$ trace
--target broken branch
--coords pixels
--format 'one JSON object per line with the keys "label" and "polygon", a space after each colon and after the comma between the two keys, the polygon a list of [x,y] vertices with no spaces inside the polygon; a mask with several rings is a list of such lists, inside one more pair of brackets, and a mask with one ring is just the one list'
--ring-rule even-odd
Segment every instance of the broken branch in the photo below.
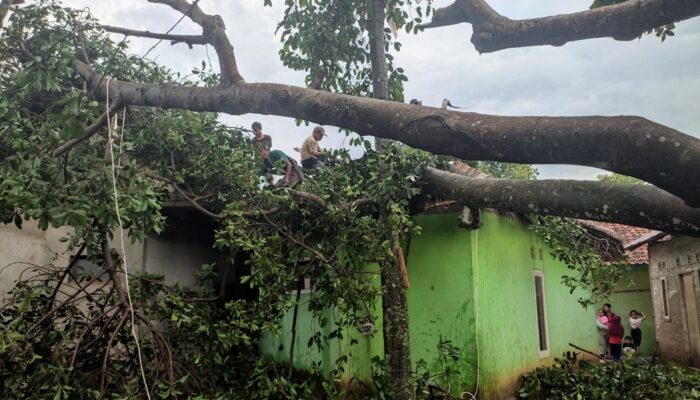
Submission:
{"label": "broken branch", "polygon": [[223,19],[217,15],[210,15],[206,14],[199,8],[197,4],[199,0],[196,0],[191,4],[184,0],[148,0],[149,2],[167,5],[178,11],[203,28],[203,35],[208,43],[216,50],[219,60],[222,87],[242,83],[246,82],[239,73],[233,47],[226,34]]}

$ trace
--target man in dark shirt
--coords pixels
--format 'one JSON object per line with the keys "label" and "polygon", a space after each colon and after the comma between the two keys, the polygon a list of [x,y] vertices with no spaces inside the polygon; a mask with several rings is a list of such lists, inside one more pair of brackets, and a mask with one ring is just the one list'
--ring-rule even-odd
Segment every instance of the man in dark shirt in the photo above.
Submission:
{"label": "man in dark shirt", "polygon": [[284,176],[276,184],[276,186],[294,187],[303,180],[303,174],[296,162],[280,150],[276,150],[270,151],[269,148],[263,147],[261,150],[261,154],[263,158],[263,164],[259,173],[260,177],[269,174],[280,174]]}
{"label": "man in dark shirt", "polygon": [[270,136],[263,133],[262,126],[260,122],[254,122],[252,125],[252,129],[254,133],[254,137],[251,140],[254,145],[257,145],[263,148],[271,149],[272,142]]}

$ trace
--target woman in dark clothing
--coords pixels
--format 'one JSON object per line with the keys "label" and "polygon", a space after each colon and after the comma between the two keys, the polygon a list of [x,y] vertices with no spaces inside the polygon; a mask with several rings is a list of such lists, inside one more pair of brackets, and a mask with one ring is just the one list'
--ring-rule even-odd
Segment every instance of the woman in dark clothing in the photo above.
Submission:
{"label": "woman in dark clothing", "polygon": [[609,339],[610,349],[612,356],[615,361],[619,361],[621,356],[622,346],[622,340],[624,336],[624,328],[621,323],[621,319],[619,315],[613,315],[608,324],[608,333]]}

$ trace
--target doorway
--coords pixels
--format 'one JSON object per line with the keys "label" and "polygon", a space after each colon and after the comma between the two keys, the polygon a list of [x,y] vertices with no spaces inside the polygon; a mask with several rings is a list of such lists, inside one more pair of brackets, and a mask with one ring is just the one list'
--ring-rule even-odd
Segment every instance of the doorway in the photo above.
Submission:
{"label": "doorway", "polygon": [[682,274],[681,277],[683,302],[685,310],[687,325],[688,339],[689,343],[691,363],[696,367],[700,366],[700,324],[698,318],[698,305],[696,301],[696,297],[694,284],[693,273]]}

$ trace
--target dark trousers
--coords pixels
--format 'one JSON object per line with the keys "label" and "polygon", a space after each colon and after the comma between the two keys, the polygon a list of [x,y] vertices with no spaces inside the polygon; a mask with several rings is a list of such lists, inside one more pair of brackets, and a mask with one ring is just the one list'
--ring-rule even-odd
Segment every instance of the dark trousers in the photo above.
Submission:
{"label": "dark trousers", "polygon": [[302,160],[301,164],[303,168],[308,169],[312,169],[326,161],[325,160],[325,155],[323,155],[316,157],[312,157],[308,159]]}
{"label": "dark trousers", "polygon": [[636,350],[638,351],[640,347],[642,338],[642,333],[640,328],[636,328],[631,330],[631,336]]}
{"label": "dark trousers", "polygon": [[618,361],[619,360],[621,356],[622,346],[621,344],[616,344],[610,343],[610,348],[611,354],[614,360]]}

